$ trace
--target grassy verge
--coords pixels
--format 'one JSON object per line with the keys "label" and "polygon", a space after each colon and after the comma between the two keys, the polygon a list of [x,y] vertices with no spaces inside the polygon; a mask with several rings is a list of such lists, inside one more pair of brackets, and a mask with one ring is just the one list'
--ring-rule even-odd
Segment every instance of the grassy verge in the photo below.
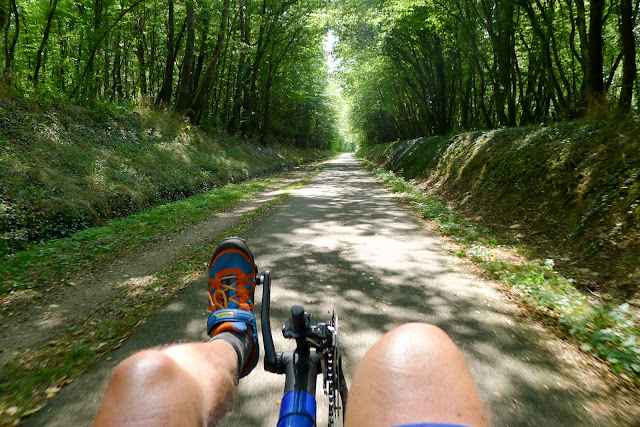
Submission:
{"label": "grassy verge", "polygon": [[[281,193],[257,209],[242,216],[238,223],[224,232],[212,242],[189,248],[171,265],[155,274],[152,280],[146,286],[126,289],[117,300],[91,314],[83,321],[68,328],[64,335],[45,345],[10,359],[0,372],[0,425],[10,425],[40,410],[47,401],[101,357],[116,349],[153,313],[199,276],[206,267],[211,255],[211,248],[227,235],[242,235],[247,224],[262,215],[287,196],[289,191],[308,182],[309,177],[284,187]],[[134,227],[144,221],[148,224],[142,229],[153,228],[155,236],[184,228],[187,224],[199,221],[214,209],[210,205],[215,202],[219,210],[229,206],[241,198],[255,193],[273,181],[273,179],[231,186],[238,194],[218,190],[169,204],[129,218],[112,222],[106,227],[116,236],[109,238],[120,242],[117,248],[118,254],[151,238],[146,235],[137,236],[126,225]],[[86,237],[78,242],[76,236],[61,240],[77,242],[65,249],[67,259],[85,259],[86,254],[93,254],[92,248],[98,244]],[[35,262],[54,265],[59,254],[51,249],[40,254]],[[86,230],[81,233],[96,233],[95,239],[107,238],[107,231]]]}
{"label": "grassy verge", "polygon": [[0,266],[0,297],[16,291],[25,291],[37,294],[46,288],[64,284],[80,272],[89,271],[106,263],[138,246],[165,234],[180,231],[189,225],[201,221],[214,213],[224,210],[240,200],[263,190],[269,185],[276,182],[276,178],[266,178],[238,184],[228,184],[212,191],[156,207],[148,211],[122,219],[110,221],[106,226],[83,230],[67,238],[53,240],[6,257]]}
{"label": "grassy verge", "polygon": [[387,184],[394,192],[398,193],[426,219],[436,221],[441,231],[452,236],[463,248],[456,254],[474,261],[493,277],[515,290],[525,304],[537,312],[551,319],[568,334],[581,341],[581,349],[605,360],[618,372],[622,372],[636,379],[640,379],[640,321],[630,311],[629,304],[604,303],[596,298],[586,295],[575,287],[571,279],[566,278],[554,271],[554,261],[550,259],[519,264],[498,257],[498,241],[486,228],[469,223],[435,197],[425,193],[394,173],[368,164],[368,168]]}

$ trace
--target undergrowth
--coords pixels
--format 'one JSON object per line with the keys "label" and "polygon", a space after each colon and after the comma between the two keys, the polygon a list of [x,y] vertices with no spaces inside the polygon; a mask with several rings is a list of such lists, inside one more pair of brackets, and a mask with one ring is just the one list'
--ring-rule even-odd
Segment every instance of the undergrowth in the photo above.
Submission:
{"label": "undergrowth", "polygon": [[0,256],[17,252],[52,238],[66,237],[80,230],[103,225],[110,219],[125,217],[148,209],[222,186],[290,168],[329,155],[319,150],[295,148],[283,143],[265,146],[218,131],[191,126],[184,117],[130,105],[119,106],[103,105],[80,106],[56,102],[41,103],[37,107],[18,101],[0,100]]}
{"label": "undergrowth", "polygon": [[437,222],[441,231],[453,237],[463,248],[457,254],[461,257],[467,257],[478,264],[493,277],[515,290],[524,303],[539,313],[555,321],[563,331],[579,340],[581,349],[605,360],[618,372],[623,372],[635,378],[640,379],[640,323],[638,318],[632,314],[629,304],[606,303],[593,296],[586,295],[575,287],[572,279],[564,277],[554,270],[554,262],[551,258],[541,262],[533,260],[521,265],[498,258],[495,249],[498,243],[488,229],[467,221],[435,197],[422,191],[392,172],[366,164],[367,168],[380,178],[425,218]]}
{"label": "undergrowth", "polygon": [[634,310],[639,308],[640,258],[640,117],[636,115],[600,120],[579,120],[463,133],[444,137],[429,137],[378,144],[363,144],[358,152],[362,157],[409,180],[416,179],[421,187],[428,186],[444,199],[487,224],[507,238],[518,239],[517,235],[539,236],[521,247],[532,258],[554,258],[556,269],[574,277],[580,286],[585,286],[606,298],[629,302]]}

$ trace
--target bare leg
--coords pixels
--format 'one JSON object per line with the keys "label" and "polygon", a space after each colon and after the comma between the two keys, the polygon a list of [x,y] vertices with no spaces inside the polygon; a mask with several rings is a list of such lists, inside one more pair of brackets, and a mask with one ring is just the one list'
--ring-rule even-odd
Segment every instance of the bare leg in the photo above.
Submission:
{"label": "bare leg", "polygon": [[401,326],[384,335],[366,354],[356,368],[347,406],[345,426],[357,426],[366,421],[367,426],[386,426],[422,422],[443,422],[464,424],[476,426],[489,426],[487,416],[469,370],[457,347],[442,330],[432,325],[414,323]]}
{"label": "bare leg", "polygon": [[176,345],[160,350],[148,350],[137,353],[123,361],[118,365],[109,381],[94,423],[95,426],[124,425],[164,425],[181,426],[210,425],[218,422],[230,404],[234,388],[237,383],[238,357],[232,345],[223,340],[217,340],[207,343],[196,343]]}

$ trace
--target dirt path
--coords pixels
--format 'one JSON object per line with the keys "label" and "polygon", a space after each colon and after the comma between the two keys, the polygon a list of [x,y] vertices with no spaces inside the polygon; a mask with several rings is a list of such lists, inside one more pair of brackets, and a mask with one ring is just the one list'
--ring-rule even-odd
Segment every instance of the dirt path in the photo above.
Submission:
{"label": "dirt path", "polygon": [[[244,235],[254,252],[259,268],[272,270],[272,327],[276,333],[293,303],[300,303],[319,320],[327,320],[335,307],[340,314],[340,339],[348,379],[364,353],[383,333],[404,322],[425,321],[439,325],[458,343],[469,364],[493,423],[497,426],[543,425],[548,426],[602,425],[635,425],[638,419],[637,391],[619,389],[608,373],[592,366],[595,362],[536,323],[514,304],[496,284],[480,279],[465,260],[460,260],[447,249],[446,242],[377,182],[350,156],[344,156],[330,164],[306,186],[297,190],[283,204],[252,224]],[[206,302],[202,294],[205,284],[203,275],[145,324],[119,349],[61,392],[50,404],[28,421],[26,425],[87,425],[93,417],[109,372],[117,362],[138,349],[179,341],[205,339]],[[284,378],[264,372],[260,363],[257,369],[239,384],[233,406],[223,421],[224,426],[271,426],[276,424]],[[319,426],[326,420],[326,399],[319,393]],[[283,349],[292,346],[274,333],[276,347]]]}
{"label": "dirt path", "polygon": [[74,285],[48,289],[41,298],[19,299],[7,300],[2,307],[6,326],[0,330],[0,367],[8,357],[54,340],[69,327],[92,313],[97,312],[120,295],[125,286],[139,286],[151,280],[154,274],[169,265],[191,246],[196,246],[214,238],[239,221],[243,214],[255,210],[271,199],[285,186],[304,177],[316,167],[311,165],[298,168],[287,173],[282,181],[259,195],[248,200],[244,200],[232,208],[213,217],[209,220],[192,226],[179,233],[166,236],[118,260],[98,274],[73,279]]}

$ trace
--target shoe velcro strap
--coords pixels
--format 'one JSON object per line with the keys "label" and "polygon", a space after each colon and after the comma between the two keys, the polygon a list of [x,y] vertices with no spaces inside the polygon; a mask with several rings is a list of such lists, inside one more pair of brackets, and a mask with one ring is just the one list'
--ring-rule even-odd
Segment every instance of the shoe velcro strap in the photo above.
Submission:
{"label": "shoe velcro strap", "polygon": [[218,310],[210,314],[207,321],[207,332],[210,336],[214,328],[218,325],[227,322],[233,322],[235,327],[240,332],[246,331],[248,325],[251,327],[251,333],[257,337],[257,329],[255,315],[249,311],[238,309],[232,309],[224,309]]}

